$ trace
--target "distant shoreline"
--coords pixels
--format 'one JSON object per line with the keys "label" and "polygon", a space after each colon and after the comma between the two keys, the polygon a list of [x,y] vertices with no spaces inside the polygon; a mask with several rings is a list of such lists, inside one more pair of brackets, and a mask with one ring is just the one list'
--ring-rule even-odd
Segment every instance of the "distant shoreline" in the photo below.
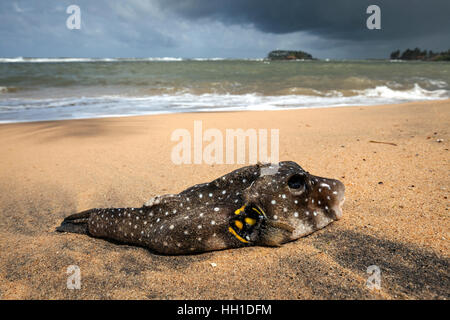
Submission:
{"label": "distant shoreline", "polygon": [[365,61],[372,62],[376,61],[381,62],[449,62],[448,60],[441,60],[401,59],[379,58],[348,59],[344,58],[339,59],[327,58],[299,59],[275,59],[273,60],[266,57],[264,58],[188,58],[166,57],[133,58],[81,58],[65,57],[53,58],[31,57],[17,57],[13,58],[9,57],[2,57],[0,60],[0,64],[17,63],[97,63],[131,62],[202,62],[239,61],[262,62],[361,62]]}

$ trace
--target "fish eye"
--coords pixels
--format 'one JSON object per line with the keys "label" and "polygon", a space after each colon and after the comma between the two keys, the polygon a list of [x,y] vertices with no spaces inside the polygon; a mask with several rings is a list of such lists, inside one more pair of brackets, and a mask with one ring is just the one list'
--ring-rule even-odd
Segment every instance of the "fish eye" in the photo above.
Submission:
{"label": "fish eye", "polygon": [[304,176],[297,174],[295,174],[289,178],[287,183],[288,183],[289,188],[294,189],[299,189],[305,186],[305,180]]}

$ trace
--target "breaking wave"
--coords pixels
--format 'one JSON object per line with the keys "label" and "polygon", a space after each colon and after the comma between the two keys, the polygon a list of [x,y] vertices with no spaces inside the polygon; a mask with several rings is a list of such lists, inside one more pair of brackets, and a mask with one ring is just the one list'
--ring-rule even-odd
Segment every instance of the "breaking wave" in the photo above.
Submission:
{"label": "breaking wave", "polygon": [[[192,58],[170,57],[158,57],[136,58],[32,58],[16,57],[14,58],[0,58],[0,63],[60,63],[83,62],[138,62],[153,61],[157,62],[159,61],[163,62],[184,61],[215,61],[232,60],[236,59],[230,59],[217,57],[211,58]],[[261,61],[265,59],[259,58],[253,59],[240,59],[238,60],[253,61]]]}
{"label": "breaking wave", "polygon": [[270,96],[253,93],[245,94],[216,94],[210,93],[198,95],[188,93],[141,96],[129,97],[131,96],[110,95],[87,97],[69,97],[46,99],[38,99],[12,98],[0,99],[0,123],[14,122],[71,119],[154,114],[188,112],[242,111],[249,110],[279,110],[288,109],[351,106],[391,104],[415,101],[446,99],[450,97],[449,90],[425,90],[416,83],[411,90],[396,90],[383,86],[362,90],[353,90],[356,95],[346,96],[338,91],[320,95],[291,94],[287,95]]}

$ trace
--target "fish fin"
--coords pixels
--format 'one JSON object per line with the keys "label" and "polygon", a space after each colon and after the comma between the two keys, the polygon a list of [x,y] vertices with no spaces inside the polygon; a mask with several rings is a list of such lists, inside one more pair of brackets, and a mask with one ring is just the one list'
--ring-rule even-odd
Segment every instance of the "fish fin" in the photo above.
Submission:
{"label": "fish fin", "polygon": [[230,219],[229,226],[229,232],[238,240],[243,243],[249,244],[253,243],[257,240],[259,232],[260,227],[263,222],[265,218],[265,213],[257,206],[253,204],[247,204],[234,211],[235,215]]}
{"label": "fish fin", "polygon": [[270,221],[269,224],[270,225],[273,227],[284,230],[290,233],[292,233],[295,229],[295,228],[285,223],[276,221]]}
{"label": "fish fin", "polygon": [[287,224],[282,222],[274,221],[267,221],[265,227],[262,231],[260,241],[258,241],[262,244],[270,246],[280,246],[289,240],[291,235],[294,230],[294,228]]}
{"label": "fish fin", "polygon": [[146,202],[144,204],[145,207],[151,207],[151,206],[160,204],[164,199],[173,198],[177,196],[174,194],[166,194],[164,195],[158,195],[151,198]]}
{"label": "fish fin", "polygon": [[241,242],[247,244],[261,244],[271,246],[279,246],[289,240],[294,228],[283,222],[269,220],[263,210],[258,206],[252,203],[245,205],[235,211],[235,215],[230,219],[229,232],[233,234],[233,236]]}
{"label": "fish fin", "polygon": [[89,234],[88,227],[88,222],[90,217],[92,213],[96,212],[99,209],[91,209],[79,213],[73,214],[65,218],[61,224],[61,225],[56,228],[56,231],[61,232],[66,232],[82,234]]}

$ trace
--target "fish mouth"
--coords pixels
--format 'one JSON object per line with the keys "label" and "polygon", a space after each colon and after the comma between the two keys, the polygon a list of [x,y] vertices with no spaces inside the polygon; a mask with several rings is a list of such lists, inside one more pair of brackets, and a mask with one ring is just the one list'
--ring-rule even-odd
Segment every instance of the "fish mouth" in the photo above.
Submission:
{"label": "fish mouth", "polygon": [[335,217],[336,220],[340,220],[342,217],[342,207],[345,201],[345,196],[342,196],[342,198],[339,202],[337,206],[333,209]]}
{"label": "fish mouth", "polygon": [[339,220],[342,218],[343,212],[342,207],[346,199],[345,196],[345,187],[343,183],[337,180],[336,179],[337,189],[337,193],[335,205],[332,208],[332,212],[333,210],[335,220]]}

